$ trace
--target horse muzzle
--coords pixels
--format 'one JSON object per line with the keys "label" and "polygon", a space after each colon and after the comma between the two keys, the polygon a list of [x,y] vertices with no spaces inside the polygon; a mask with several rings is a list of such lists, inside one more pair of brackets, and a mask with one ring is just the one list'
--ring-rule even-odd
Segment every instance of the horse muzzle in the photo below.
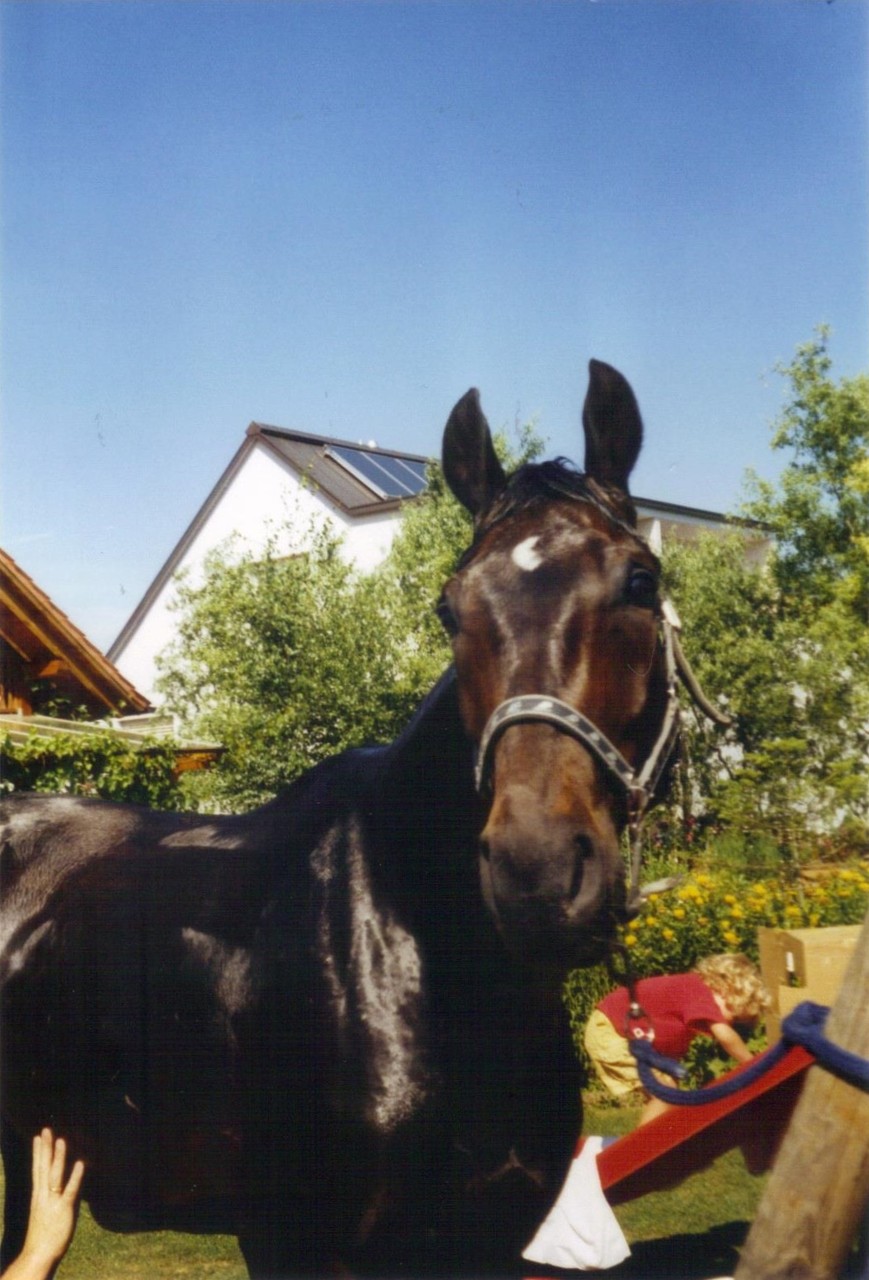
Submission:
{"label": "horse muzzle", "polygon": [[537,825],[532,821],[488,822],[480,843],[480,872],[483,897],[509,950],[523,957],[566,967],[592,963],[603,956],[612,937],[616,920],[624,916],[625,893],[624,870],[616,831],[599,833],[566,818],[555,817]]}

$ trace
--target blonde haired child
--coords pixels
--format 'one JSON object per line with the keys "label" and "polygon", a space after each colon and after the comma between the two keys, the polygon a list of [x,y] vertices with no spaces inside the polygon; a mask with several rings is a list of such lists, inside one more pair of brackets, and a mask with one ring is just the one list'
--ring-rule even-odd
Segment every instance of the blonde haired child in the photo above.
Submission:
{"label": "blonde haired child", "polygon": [[[736,1062],[746,1062],[752,1056],[733,1023],[754,1025],[770,1005],[770,998],[754,965],[742,954],[723,954],[703,958],[692,972],[641,979],[636,985],[636,998],[647,1018],[639,1024],[628,1018],[630,998],[627,988],[621,986],[602,999],[590,1016],[585,1033],[585,1046],[598,1077],[613,1097],[620,1099],[642,1088],[635,1059],[629,1049],[628,1036],[653,1032],[655,1048],[666,1057],[680,1060],[698,1035],[711,1035]],[[667,1109],[667,1104],[649,1097],[638,1122],[643,1125]]]}

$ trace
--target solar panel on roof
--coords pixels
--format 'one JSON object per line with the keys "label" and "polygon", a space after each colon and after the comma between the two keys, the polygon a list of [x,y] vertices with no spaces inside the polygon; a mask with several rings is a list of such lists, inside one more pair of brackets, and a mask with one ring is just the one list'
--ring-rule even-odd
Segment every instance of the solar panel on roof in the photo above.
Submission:
{"label": "solar panel on roof", "polygon": [[425,465],[412,463],[384,454],[375,454],[359,449],[343,446],[330,446],[328,452],[351,470],[381,497],[403,497],[414,496],[421,491],[425,483]]}
{"label": "solar panel on roof", "polygon": [[402,458],[395,458],[394,461],[398,467],[410,472],[412,477],[411,483],[415,486],[415,492],[420,492],[425,487],[426,481],[426,463]]}

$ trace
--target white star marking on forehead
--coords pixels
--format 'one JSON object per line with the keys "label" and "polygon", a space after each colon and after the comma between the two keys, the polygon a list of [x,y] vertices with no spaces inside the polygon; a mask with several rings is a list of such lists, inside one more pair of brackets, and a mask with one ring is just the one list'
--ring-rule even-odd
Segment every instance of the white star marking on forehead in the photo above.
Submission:
{"label": "white star marking on forehead", "polygon": [[537,552],[536,546],[540,538],[535,534],[515,546],[511,554],[512,561],[522,570],[532,572],[538,568],[543,562],[543,557]]}

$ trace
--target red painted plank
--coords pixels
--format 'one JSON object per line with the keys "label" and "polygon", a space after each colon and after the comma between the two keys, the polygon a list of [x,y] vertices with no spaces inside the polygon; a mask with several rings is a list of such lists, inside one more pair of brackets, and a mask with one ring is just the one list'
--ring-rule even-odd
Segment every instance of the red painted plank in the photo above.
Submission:
{"label": "red painted plank", "polygon": [[[741,1146],[751,1172],[759,1172],[769,1166],[801,1088],[805,1070],[815,1061],[810,1053],[795,1045],[767,1074],[734,1095],[706,1104],[691,1106],[674,1105],[664,1114],[605,1148],[597,1159],[602,1185],[610,1204],[614,1206],[652,1191],[674,1186],[734,1146]],[[746,1063],[722,1078],[736,1077],[746,1068]]]}

